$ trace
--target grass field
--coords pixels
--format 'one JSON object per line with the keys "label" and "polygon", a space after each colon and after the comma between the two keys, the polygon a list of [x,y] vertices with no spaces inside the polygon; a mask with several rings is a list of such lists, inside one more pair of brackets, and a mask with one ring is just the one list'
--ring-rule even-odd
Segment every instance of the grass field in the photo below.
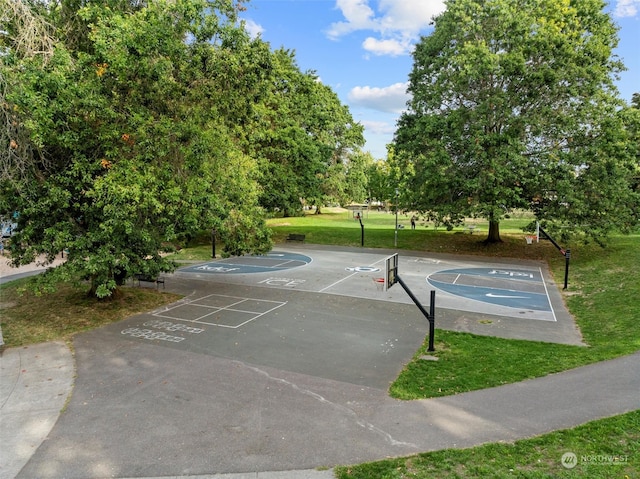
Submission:
{"label": "grass field", "polygon": [[[417,359],[426,351],[427,341],[390,387],[390,395],[406,400],[441,396],[510,383],[628,354],[640,350],[639,293],[640,234],[612,237],[604,249],[595,245],[569,244],[572,254],[568,290],[561,294],[583,335],[586,347],[501,339],[439,330],[436,335],[436,353],[440,361],[424,361]],[[381,479],[390,478],[571,478],[575,477],[632,479],[640,476],[640,410],[627,414],[598,421],[579,427],[509,444],[491,444],[475,448],[446,450],[366,464],[336,468],[339,478]],[[66,286],[54,297],[19,296],[15,282],[1,286],[2,326],[8,346],[69,337],[73,334],[175,300],[174,296],[150,290],[127,288],[117,301],[97,306],[77,290]],[[395,214],[363,212],[364,247],[394,248],[395,240],[399,250],[428,251],[526,259],[541,259],[547,261],[557,284],[561,284],[566,260],[548,241],[527,245],[521,228],[532,220],[527,214],[517,215],[501,223],[503,244],[486,245],[482,242],[487,232],[486,222],[472,221],[478,231],[471,235],[463,227],[448,231],[418,222],[416,230],[409,229],[409,215],[399,215],[399,223],[406,226],[395,235]],[[349,211],[327,209],[324,214],[293,218],[276,218],[269,220],[276,242],[283,242],[289,232],[306,234],[306,243],[360,246],[362,229]],[[211,247],[205,234],[201,240],[173,256],[177,260],[210,260]],[[578,466],[570,470],[563,467],[559,459],[567,450],[578,454]]]}
{"label": "grass field", "polygon": [[121,320],[138,313],[154,309],[161,305],[176,301],[180,296],[170,293],[161,293],[148,288],[123,288],[114,299],[106,301],[97,301],[93,298],[89,298],[85,289],[66,284],[60,285],[56,293],[38,296],[28,291],[23,291],[25,283],[30,279],[23,279],[0,285],[0,296],[1,326],[6,347],[15,347],[55,340],[69,341],[74,334],[92,329]]}

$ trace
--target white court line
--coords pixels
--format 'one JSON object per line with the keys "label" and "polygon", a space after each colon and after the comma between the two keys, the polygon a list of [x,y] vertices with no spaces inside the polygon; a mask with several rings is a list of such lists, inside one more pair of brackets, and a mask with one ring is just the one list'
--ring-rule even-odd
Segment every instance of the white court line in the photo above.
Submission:
{"label": "white court line", "polygon": [[[297,262],[301,262],[301,260],[296,260],[290,259],[274,265],[270,268],[276,268],[281,267],[290,263]],[[305,263],[300,266],[306,265],[308,263]],[[269,267],[268,265],[267,267]]]}
{"label": "white court line", "polygon": [[545,289],[546,296],[553,316],[553,320],[557,323],[557,320],[553,306],[550,299],[549,292],[547,288],[544,276],[541,268],[539,268],[539,270],[543,285]]}
{"label": "white court line", "polygon": [[[465,284],[461,285],[467,288],[482,289],[490,289],[510,292],[516,294],[527,294],[534,297],[543,296],[547,299],[550,311],[532,310],[541,313],[552,313],[552,319],[544,319],[532,318],[536,320],[552,322],[557,322],[557,318],[553,309],[550,299],[549,293],[545,283],[541,268],[540,268],[540,280],[535,279],[534,281],[509,278],[509,281],[517,282],[519,281],[524,284],[528,284],[542,282],[545,289],[544,293],[533,292],[526,290],[519,290],[500,288],[495,288],[481,285]],[[501,305],[470,297],[463,295],[459,295],[450,291],[444,290],[429,282],[429,278],[433,275],[429,274],[425,279],[427,283],[432,285],[438,290],[448,295],[466,299],[468,301],[480,303],[486,305],[493,305],[514,310],[523,308],[515,306]],[[463,274],[459,274],[455,281],[451,283],[452,285],[462,276],[466,276]],[[489,314],[500,314],[489,311]],[[476,275],[465,275],[472,277],[476,277]]]}
{"label": "white court line", "polygon": [[[287,302],[283,302],[270,300],[266,300],[254,298],[243,298],[224,295],[211,294],[185,304],[187,304],[213,310],[213,311],[194,319],[190,319],[182,318],[166,315],[159,313],[155,313],[154,316],[187,322],[236,329],[265,315],[287,304]],[[239,324],[234,326],[204,321],[202,320],[207,317],[225,310],[247,314],[253,314],[254,316],[247,320]],[[233,309],[233,307],[247,301],[253,301],[273,303],[277,305],[272,308],[263,312],[251,311],[247,311],[239,309]],[[236,299],[240,300],[224,307],[217,307],[208,305],[194,304],[195,302],[212,296],[217,296]]]}
{"label": "white court line", "polygon": [[453,280],[452,284],[456,284],[456,283],[461,276],[461,274],[458,274],[454,281]]}
{"label": "white court line", "polygon": [[[320,294],[331,288],[352,277],[357,274],[359,274],[359,272],[355,272],[335,282],[320,290],[319,289]],[[386,261],[387,257],[385,257],[369,265],[369,267],[372,267],[383,261]]]}

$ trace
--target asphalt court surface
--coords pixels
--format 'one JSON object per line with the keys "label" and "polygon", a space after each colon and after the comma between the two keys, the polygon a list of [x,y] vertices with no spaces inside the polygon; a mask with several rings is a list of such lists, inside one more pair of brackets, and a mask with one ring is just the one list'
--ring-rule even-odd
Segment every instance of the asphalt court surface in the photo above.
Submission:
{"label": "asphalt court surface", "polygon": [[238,257],[222,259],[199,265],[183,268],[182,272],[225,274],[245,274],[269,272],[276,272],[306,265],[312,261],[312,257],[298,253],[290,252],[274,251],[264,255],[249,255]]}
{"label": "asphalt court surface", "polygon": [[[303,291],[292,291],[278,287],[251,287],[238,284],[207,281],[195,281],[196,291],[179,302],[146,314],[136,316],[105,328],[120,337],[195,353],[199,353],[322,378],[386,390],[389,384],[420,346],[428,330],[428,321],[419,314],[415,306],[348,297],[343,295],[332,297],[322,293]],[[179,283],[180,279],[176,277],[170,281]],[[194,286],[192,281],[184,284]]]}
{"label": "asphalt court surface", "polygon": [[[415,352],[428,333],[428,322],[399,283],[384,292],[376,280],[384,276],[385,259],[394,252],[351,248],[300,247],[296,249],[279,249],[266,255],[223,259],[184,267],[165,279],[167,286],[185,295],[183,300],[155,311],[128,319],[124,324],[112,325],[123,337],[339,381],[385,389]],[[581,345],[581,337],[564,306],[558,290],[541,263],[512,264],[479,258],[443,256],[403,252],[399,257],[399,275],[422,304],[428,309],[430,290],[436,290],[436,330],[445,329],[511,338]]]}
{"label": "asphalt court surface", "polygon": [[[479,258],[463,258],[451,256],[421,255],[417,253],[400,253],[399,274],[412,291],[424,304],[428,304],[430,290],[436,290],[438,308],[509,318],[549,321],[569,320],[558,290],[542,263],[529,262],[517,264]],[[180,269],[178,274],[211,281],[303,291],[310,291],[404,303],[412,302],[399,285],[381,293],[375,280],[383,276],[384,260],[391,252],[364,250],[305,250],[303,251],[275,251],[264,256],[252,256],[215,261]]]}
{"label": "asphalt court surface", "polygon": [[541,270],[525,270],[517,268],[458,268],[436,272],[429,276],[426,281],[434,287],[446,292],[469,299],[486,303],[503,306],[524,311],[536,311],[552,313],[547,316],[538,315],[535,319],[544,319],[556,321]]}

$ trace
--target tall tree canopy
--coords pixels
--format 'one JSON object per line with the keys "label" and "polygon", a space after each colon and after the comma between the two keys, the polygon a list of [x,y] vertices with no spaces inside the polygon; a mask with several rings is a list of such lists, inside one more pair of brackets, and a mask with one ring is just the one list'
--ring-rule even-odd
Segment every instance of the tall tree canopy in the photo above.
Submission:
{"label": "tall tree canopy", "polygon": [[[120,283],[137,272],[152,275],[174,268],[161,254],[163,249],[203,230],[214,228],[229,254],[267,251],[272,244],[260,203],[286,205],[286,200],[265,201],[270,169],[298,162],[298,167],[284,173],[282,192],[300,182],[304,187],[288,195],[297,199],[319,195],[318,177],[327,174],[329,163],[342,155],[342,149],[361,144],[357,129],[334,95],[312,77],[298,71],[291,57],[273,52],[259,39],[251,40],[236,18],[241,5],[232,0],[60,0],[56,2],[0,0],[2,26],[0,36],[0,107],[2,152],[0,156],[0,213],[17,213],[18,229],[11,246],[14,265],[25,264],[44,254],[49,262],[64,249],[68,261],[43,277],[47,287],[62,279],[89,279],[93,295],[109,297]],[[260,151],[274,141],[282,143],[276,155]],[[260,139],[258,148],[251,145],[251,139]],[[276,117],[273,128],[265,126]]]}
{"label": "tall tree canopy", "polygon": [[579,232],[597,238],[614,228],[628,227],[636,221],[632,206],[638,201],[629,186],[633,162],[626,147],[627,141],[618,111],[622,105],[612,82],[623,67],[613,54],[617,41],[617,29],[603,9],[605,2],[601,0],[449,0],[445,11],[435,19],[434,31],[417,45],[408,85],[412,97],[408,111],[400,118],[394,142],[395,152],[394,161],[402,175],[400,185],[405,205],[426,212],[442,223],[459,223],[465,216],[484,217],[490,221],[488,241],[499,241],[499,222],[511,208],[533,208],[539,219],[548,220],[565,231]]}
{"label": "tall tree canopy", "polygon": [[[346,186],[346,173],[349,168],[349,158],[364,144],[363,127],[354,121],[347,107],[341,104],[336,94],[327,86],[321,83],[314,72],[301,72],[291,51],[278,49],[270,59],[269,68],[262,68],[268,79],[268,88],[262,92],[261,97],[252,102],[251,116],[247,118],[245,141],[246,152],[258,160],[261,174],[261,206],[271,210],[278,209],[286,215],[293,215],[301,212],[303,203],[320,206],[328,202],[338,202],[343,199]],[[263,50],[268,45],[254,40]]]}
{"label": "tall tree canopy", "polygon": [[136,273],[155,274],[173,268],[160,254],[164,245],[206,228],[216,227],[230,254],[267,250],[271,243],[258,206],[257,172],[255,163],[238,149],[218,117],[218,105],[209,99],[208,88],[201,83],[203,54],[211,63],[234,48],[234,38],[245,34],[236,24],[236,10],[231,1],[180,0],[151,2],[146,6],[119,2],[124,8],[110,8],[109,2],[85,2],[75,16],[63,15],[70,5],[50,3],[40,7],[50,24],[56,22],[55,47],[43,54],[22,54],[13,36],[8,38],[6,54],[2,57],[3,111],[25,136],[9,139],[12,148],[21,152],[4,164],[1,188],[3,210],[18,212],[18,229],[12,245],[12,259],[17,265],[32,262],[37,255],[44,254],[50,260],[63,249],[68,251],[66,263],[49,274],[51,281],[78,277],[91,279],[91,292],[100,297],[109,296],[119,283]]}
{"label": "tall tree canopy", "polygon": [[[629,145],[630,155],[635,158],[635,170],[632,182],[632,187],[636,193],[640,193],[640,93],[633,93],[630,107],[622,109],[621,116],[622,120],[626,128],[626,133],[629,139]],[[640,205],[637,205],[636,215],[640,217]]]}

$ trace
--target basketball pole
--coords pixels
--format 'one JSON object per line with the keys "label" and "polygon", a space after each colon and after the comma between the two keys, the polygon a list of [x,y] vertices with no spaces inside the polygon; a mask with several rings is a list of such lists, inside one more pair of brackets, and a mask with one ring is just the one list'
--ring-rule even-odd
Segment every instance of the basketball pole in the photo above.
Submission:
{"label": "basketball pole", "polygon": [[543,239],[548,239],[559,251],[563,255],[565,259],[565,266],[564,285],[563,289],[567,290],[568,286],[569,266],[571,254],[570,249],[564,249],[538,224],[538,228],[539,234],[542,234]]}
{"label": "basketball pole", "polygon": [[435,351],[434,343],[435,325],[435,290],[431,290],[430,295],[430,311],[428,312],[419,301],[400,277],[396,273],[395,279],[402,287],[429,322],[429,343],[427,351],[431,352]]}
{"label": "basketball pole", "polygon": [[398,233],[398,188],[396,188],[395,191],[395,222],[394,243],[394,247],[397,247]]}

